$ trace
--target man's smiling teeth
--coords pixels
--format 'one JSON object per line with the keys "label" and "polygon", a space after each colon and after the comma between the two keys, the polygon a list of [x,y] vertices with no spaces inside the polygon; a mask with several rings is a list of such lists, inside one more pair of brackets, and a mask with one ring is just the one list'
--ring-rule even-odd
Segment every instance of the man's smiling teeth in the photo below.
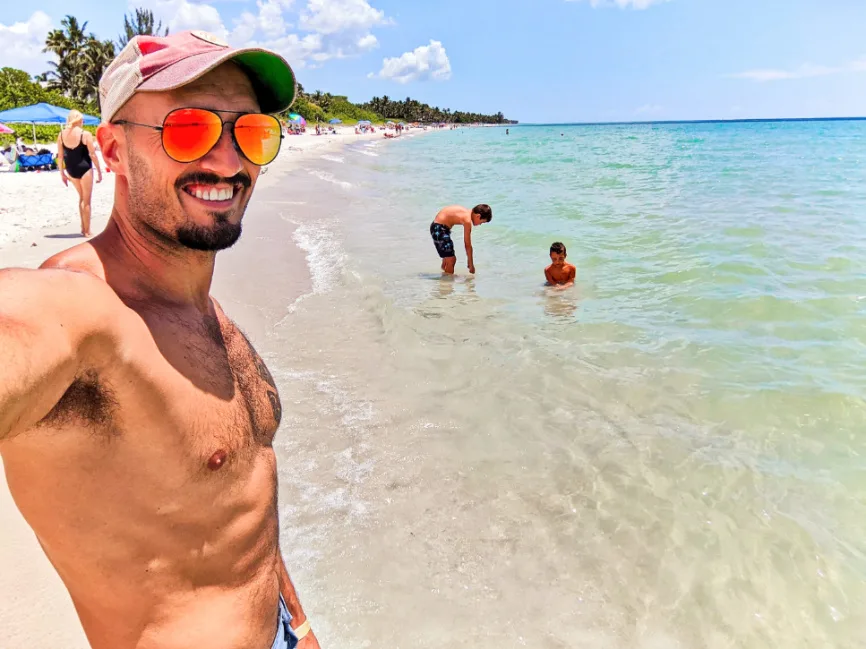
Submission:
{"label": "man's smiling teeth", "polygon": [[223,201],[233,199],[234,188],[231,188],[218,190],[214,188],[209,191],[208,190],[196,189],[194,194],[196,198],[209,201]]}

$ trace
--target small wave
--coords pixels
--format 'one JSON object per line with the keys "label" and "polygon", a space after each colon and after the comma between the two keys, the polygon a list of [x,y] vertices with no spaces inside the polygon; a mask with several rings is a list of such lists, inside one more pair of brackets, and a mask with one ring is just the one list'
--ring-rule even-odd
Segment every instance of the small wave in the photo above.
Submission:
{"label": "small wave", "polygon": [[320,170],[309,170],[310,174],[324,181],[332,183],[340,186],[346,189],[352,188],[352,184],[348,182],[340,180],[336,178],[332,174]]}
{"label": "small wave", "polygon": [[[299,248],[306,253],[306,258],[311,277],[312,291],[299,297],[288,307],[288,313],[293,313],[303,301],[314,295],[322,294],[330,290],[339,279],[343,271],[345,263],[345,253],[334,232],[325,222],[313,223],[305,222],[299,224],[292,237]],[[283,219],[289,222],[297,223],[289,219]]]}
{"label": "small wave", "polygon": [[372,157],[379,157],[379,154],[370,151],[358,150],[357,153]]}
{"label": "small wave", "polygon": [[325,160],[337,163],[341,163],[341,164],[345,162],[344,158],[337,156],[328,155],[326,154],[327,155],[322,155],[321,158]]}

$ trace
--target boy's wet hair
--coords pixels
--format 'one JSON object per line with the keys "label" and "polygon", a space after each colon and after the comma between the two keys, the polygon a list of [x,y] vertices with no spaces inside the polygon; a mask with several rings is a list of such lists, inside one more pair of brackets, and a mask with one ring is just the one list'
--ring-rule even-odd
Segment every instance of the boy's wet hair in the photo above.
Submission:
{"label": "boy's wet hair", "polygon": [[560,242],[554,242],[550,248],[550,254],[554,253],[566,255],[566,248],[564,244]]}
{"label": "boy's wet hair", "polygon": [[473,207],[472,213],[479,215],[482,221],[489,223],[492,219],[492,209],[489,205],[485,204],[480,204]]}

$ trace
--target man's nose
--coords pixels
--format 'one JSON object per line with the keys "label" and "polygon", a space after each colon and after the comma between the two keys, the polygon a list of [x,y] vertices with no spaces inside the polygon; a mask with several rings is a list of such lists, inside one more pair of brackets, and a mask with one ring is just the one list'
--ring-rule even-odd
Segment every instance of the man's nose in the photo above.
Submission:
{"label": "man's nose", "polygon": [[243,162],[241,155],[235,144],[231,132],[232,124],[225,124],[220,139],[207,155],[202,158],[200,162],[202,168],[226,178],[234,176],[244,170]]}

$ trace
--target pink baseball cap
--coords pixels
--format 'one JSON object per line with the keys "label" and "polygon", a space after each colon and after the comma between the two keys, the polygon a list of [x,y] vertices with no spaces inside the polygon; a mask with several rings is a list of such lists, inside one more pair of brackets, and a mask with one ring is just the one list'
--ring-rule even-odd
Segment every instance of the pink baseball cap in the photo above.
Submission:
{"label": "pink baseball cap", "polygon": [[238,64],[250,79],[259,102],[261,111],[265,113],[276,113],[287,109],[295,99],[297,88],[295,76],[288,62],[278,54],[262,48],[233,48],[217,37],[204,31],[185,31],[163,37],[149,36],[137,36],[131,39],[105,71],[99,83],[99,94],[102,120],[108,123],[129,99],[137,92],[159,92],[179,88],[199,78],[223,63],[230,60]]}

